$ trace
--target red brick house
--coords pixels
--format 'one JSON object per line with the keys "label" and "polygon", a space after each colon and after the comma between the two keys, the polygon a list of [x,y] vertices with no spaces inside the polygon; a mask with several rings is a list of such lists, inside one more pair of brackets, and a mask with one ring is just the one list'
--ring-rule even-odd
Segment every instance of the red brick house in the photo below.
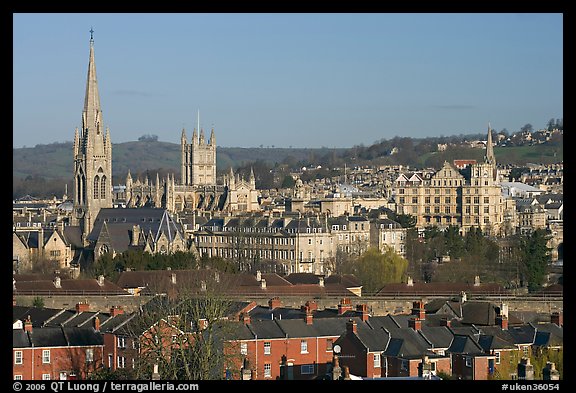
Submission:
{"label": "red brick house", "polygon": [[102,337],[94,326],[86,327],[33,327],[32,322],[29,318],[22,322],[22,328],[13,328],[13,379],[18,380],[46,380],[85,379],[93,372],[102,366],[104,343]]}

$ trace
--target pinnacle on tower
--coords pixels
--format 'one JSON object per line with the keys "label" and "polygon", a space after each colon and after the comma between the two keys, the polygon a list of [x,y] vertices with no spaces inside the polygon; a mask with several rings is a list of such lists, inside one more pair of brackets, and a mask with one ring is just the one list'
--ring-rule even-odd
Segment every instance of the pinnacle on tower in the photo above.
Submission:
{"label": "pinnacle on tower", "polygon": [[496,162],[493,150],[492,137],[492,130],[489,122],[488,127],[487,144],[486,149],[485,162],[494,165],[496,164]]}

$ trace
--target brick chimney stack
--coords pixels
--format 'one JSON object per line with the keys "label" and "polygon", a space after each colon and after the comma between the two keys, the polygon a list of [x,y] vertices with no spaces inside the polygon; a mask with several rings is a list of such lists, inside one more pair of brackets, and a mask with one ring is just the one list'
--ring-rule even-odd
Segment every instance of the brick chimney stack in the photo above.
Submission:
{"label": "brick chimney stack", "polygon": [[33,329],[30,315],[28,315],[28,316],[24,323],[24,330],[27,332],[32,332]]}
{"label": "brick chimney stack", "polygon": [[251,318],[249,314],[247,313],[242,313],[240,316],[240,321],[241,321],[246,325],[250,324],[251,322]]}
{"label": "brick chimney stack", "polygon": [[90,307],[88,303],[86,302],[80,302],[76,304],[76,312],[79,313],[89,311]]}
{"label": "brick chimney stack", "polygon": [[356,306],[356,310],[359,314],[360,312],[360,317],[363,322],[365,322],[369,319],[369,315],[368,308],[367,304],[359,304]]}
{"label": "brick chimney stack", "polygon": [[313,316],[312,312],[309,307],[306,307],[305,310],[305,321],[306,325],[312,325],[313,323]]}
{"label": "brick chimney stack", "polygon": [[346,323],[346,330],[348,334],[353,333],[357,333],[357,322],[351,319]]}
{"label": "brick chimney stack", "polygon": [[496,316],[496,324],[501,327],[502,330],[508,330],[508,318],[505,316],[501,314]]}
{"label": "brick chimney stack", "polygon": [[94,330],[98,332],[100,331],[100,320],[98,316],[97,315],[94,319]]}
{"label": "brick chimney stack", "polygon": [[551,314],[551,323],[553,323],[561,327],[563,326],[563,312],[561,311],[556,311]]}
{"label": "brick chimney stack", "polygon": [[414,301],[413,303],[413,307],[411,311],[411,314],[419,319],[424,320],[425,318],[425,310],[424,303],[421,299],[420,301]]}
{"label": "brick chimney stack", "polygon": [[417,331],[421,330],[422,324],[422,319],[421,319],[417,317],[413,317],[415,318],[410,318],[408,321],[408,326],[413,329]]}
{"label": "brick chimney stack", "polygon": [[276,297],[271,298],[268,302],[268,303],[270,310],[272,310],[278,308],[282,306],[282,303],[279,297],[276,296]]}
{"label": "brick chimney stack", "polygon": [[112,306],[110,309],[110,316],[112,317],[123,314],[124,312],[122,306]]}
{"label": "brick chimney stack", "polygon": [[313,300],[308,300],[305,304],[304,308],[305,307],[308,307],[311,311],[315,311],[318,310],[318,304]]}
{"label": "brick chimney stack", "polygon": [[447,317],[440,319],[440,326],[449,327],[451,326],[451,320]]}
{"label": "brick chimney stack", "polygon": [[339,305],[338,306],[338,315],[342,315],[344,313],[349,310],[352,310],[352,306],[351,301],[349,298],[342,298]]}

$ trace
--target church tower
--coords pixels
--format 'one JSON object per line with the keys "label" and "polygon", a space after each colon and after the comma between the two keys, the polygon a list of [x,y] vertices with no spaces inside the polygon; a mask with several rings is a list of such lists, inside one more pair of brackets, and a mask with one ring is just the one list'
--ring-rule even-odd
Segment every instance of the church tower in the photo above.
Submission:
{"label": "church tower", "polygon": [[76,128],[74,140],[74,210],[73,223],[81,228],[84,244],[87,245],[87,238],[94,225],[94,221],[101,208],[112,208],[112,144],[109,129],[104,132],[104,128],[99,96],[94,55],[94,47],[93,32],[91,28],[89,60],[84,106],[82,114],[82,127],[80,131]]}
{"label": "church tower", "polygon": [[210,139],[206,143],[204,130],[200,129],[199,137],[195,127],[192,136],[191,144],[187,142],[186,134],[184,129],[182,130],[181,141],[181,177],[182,185],[191,186],[211,186],[216,185],[216,143],[214,129],[211,130]]}

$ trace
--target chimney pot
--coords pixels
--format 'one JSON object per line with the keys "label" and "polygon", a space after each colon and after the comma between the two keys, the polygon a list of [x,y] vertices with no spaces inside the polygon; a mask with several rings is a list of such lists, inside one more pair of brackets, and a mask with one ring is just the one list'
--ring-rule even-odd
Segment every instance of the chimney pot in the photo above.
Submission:
{"label": "chimney pot", "polygon": [[351,319],[346,324],[347,333],[357,333],[357,322]]}
{"label": "chimney pot", "polygon": [[89,311],[90,307],[88,303],[86,302],[80,302],[76,304],[76,312],[79,313]]}
{"label": "chimney pot", "polygon": [[95,331],[100,331],[100,321],[98,316],[97,315],[94,319],[94,327]]}
{"label": "chimney pot", "polygon": [[28,332],[32,332],[33,329],[30,315],[28,315],[27,318],[24,323],[24,330]]}
{"label": "chimney pot", "polygon": [[421,330],[422,325],[422,321],[420,318],[416,317],[408,320],[408,323],[409,327],[417,331]]}

